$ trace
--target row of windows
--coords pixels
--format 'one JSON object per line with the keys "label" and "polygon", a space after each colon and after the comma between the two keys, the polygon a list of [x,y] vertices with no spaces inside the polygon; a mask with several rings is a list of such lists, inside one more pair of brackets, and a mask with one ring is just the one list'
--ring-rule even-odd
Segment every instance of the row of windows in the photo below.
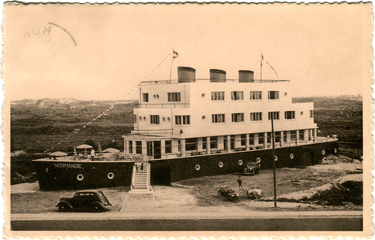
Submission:
{"label": "row of windows", "polygon": [[[248,144],[251,146],[256,145],[261,145],[265,143],[271,144],[272,138],[271,132],[267,132],[266,140],[263,133],[249,134],[249,140]],[[289,141],[305,141],[305,130],[295,130],[290,132],[289,137]],[[230,149],[234,149],[237,144],[234,143],[239,140],[242,147],[246,145],[246,134],[241,134],[240,139],[236,140],[235,135],[230,135],[229,139],[229,143]],[[185,151],[192,151],[197,150],[198,138],[190,138],[185,140]],[[280,143],[282,138],[284,142],[288,142],[288,132],[286,131],[283,132],[283,137],[281,137],[281,131],[275,133],[275,143]],[[218,136],[214,136],[210,138],[210,148],[215,150],[218,146]],[[172,153],[172,140],[165,140],[165,153]],[[135,153],[142,154],[142,141],[135,141],[136,146]],[[152,149],[153,147],[152,142],[147,142],[147,155],[152,157]],[[309,141],[313,139],[315,134],[314,129],[308,129],[307,138]],[[202,149],[207,150],[207,137],[202,137]],[[133,153],[133,141],[129,141],[128,148],[129,153]],[[226,150],[228,141],[227,136],[223,136],[223,145]],[[178,152],[181,152],[182,142],[178,139]]]}
{"label": "row of windows", "polygon": [[[216,92],[211,92],[211,100],[214,101],[224,101],[225,99],[225,92],[223,91],[214,91]],[[181,100],[181,94],[178,92],[171,92],[173,93],[168,93],[168,102],[180,102]],[[232,91],[231,94],[231,100],[243,100],[244,98],[244,92],[242,91]],[[262,91],[250,91],[250,100],[261,100],[262,98]],[[269,91],[268,94],[268,99],[279,99],[279,91]],[[143,102],[148,102],[149,98],[148,93],[143,93]]]}
{"label": "row of windows", "polygon": [[[176,115],[175,118],[175,125],[190,125],[190,115]],[[225,123],[225,114],[212,114],[212,123]],[[244,122],[244,113],[232,113],[231,116],[231,121],[234,122]],[[250,121],[262,121],[262,112],[253,112],[251,113],[250,114]],[[295,111],[285,111],[284,114],[284,119],[295,119]],[[280,120],[280,116],[279,112],[268,112],[268,120],[271,120],[272,115],[274,120]],[[150,123],[153,124],[160,124],[160,119],[159,115],[150,115]],[[313,116],[313,110],[310,110],[310,118],[314,117]]]}

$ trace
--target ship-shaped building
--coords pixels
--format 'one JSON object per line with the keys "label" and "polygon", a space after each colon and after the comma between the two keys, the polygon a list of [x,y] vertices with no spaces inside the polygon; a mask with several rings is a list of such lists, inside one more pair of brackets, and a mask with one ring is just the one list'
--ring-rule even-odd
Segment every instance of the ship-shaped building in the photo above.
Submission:
{"label": "ship-shaped building", "polygon": [[293,103],[290,80],[255,80],[253,71],[243,70],[238,71],[238,79],[227,79],[225,70],[209,69],[209,79],[196,79],[196,69],[189,67],[178,67],[178,80],[145,81],[140,83],[139,94],[139,105],[134,110],[134,130],[129,134],[124,136],[124,152],[107,158],[95,157],[93,161],[89,159],[64,158],[55,160],[43,159],[35,161],[40,188],[44,190],[67,188],[74,189],[130,185],[132,190],[143,189],[150,190],[152,184],[170,184],[175,181],[197,177],[231,173],[242,173],[249,162],[260,162],[262,168],[271,168],[275,159],[277,167],[305,166],[319,163],[326,154],[337,153],[337,137],[318,137],[317,125],[314,121],[314,103]]}

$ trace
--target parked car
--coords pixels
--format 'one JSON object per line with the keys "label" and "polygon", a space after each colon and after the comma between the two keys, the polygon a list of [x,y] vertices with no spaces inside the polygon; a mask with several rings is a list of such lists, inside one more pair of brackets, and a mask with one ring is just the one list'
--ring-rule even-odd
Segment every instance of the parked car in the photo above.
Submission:
{"label": "parked car", "polygon": [[225,197],[226,199],[234,202],[238,202],[239,201],[238,194],[235,193],[234,189],[230,188],[220,188],[218,191],[218,195],[221,196]]}
{"label": "parked car", "polygon": [[57,205],[59,211],[95,211],[95,212],[99,211],[103,211],[108,208],[111,204],[102,192],[97,190],[83,190],[85,191],[80,191],[76,193],[75,194],[72,198],[61,198],[59,203]]}
{"label": "parked car", "polygon": [[260,173],[260,168],[261,166],[260,161],[256,161],[258,162],[247,162],[247,164],[245,168],[244,169],[244,175],[254,175]]}

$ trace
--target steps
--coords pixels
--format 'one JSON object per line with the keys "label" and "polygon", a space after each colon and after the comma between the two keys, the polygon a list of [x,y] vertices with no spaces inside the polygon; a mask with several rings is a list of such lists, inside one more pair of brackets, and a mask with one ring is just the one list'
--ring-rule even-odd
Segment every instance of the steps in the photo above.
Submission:
{"label": "steps", "polygon": [[135,165],[135,169],[134,167],[133,172],[132,184],[130,193],[133,194],[143,194],[152,193],[152,190],[150,185],[149,184],[149,177],[150,165],[147,163],[143,162],[143,166],[142,170],[141,167],[142,163],[137,163],[136,161]]}

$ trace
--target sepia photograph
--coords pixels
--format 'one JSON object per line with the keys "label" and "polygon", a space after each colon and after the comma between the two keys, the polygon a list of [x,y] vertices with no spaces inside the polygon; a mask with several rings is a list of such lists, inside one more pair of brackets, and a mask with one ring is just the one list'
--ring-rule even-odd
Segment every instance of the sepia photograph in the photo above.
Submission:
{"label": "sepia photograph", "polygon": [[3,169],[4,181],[4,237],[16,238],[73,237],[194,238],[311,237],[342,237],[365,238],[373,236],[372,211],[373,130],[372,51],[373,15],[371,2],[310,4],[282,3],[153,3],[135,4],[24,3],[8,1],[3,4],[3,40],[2,75],[4,82],[3,131],[5,154]]}

